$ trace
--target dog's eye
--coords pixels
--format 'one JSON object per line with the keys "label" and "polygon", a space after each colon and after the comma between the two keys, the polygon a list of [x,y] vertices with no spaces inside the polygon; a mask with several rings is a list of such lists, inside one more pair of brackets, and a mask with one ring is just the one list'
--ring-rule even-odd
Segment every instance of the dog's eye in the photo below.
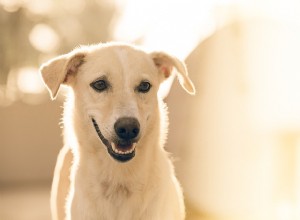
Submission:
{"label": "dog's eye", "polygon": [[139,92],[146,93],[150,90],[151,86],[151,84],[150,83],[146,81],[142,81],[138,87],[137,88],[138,93]]}
{"label": "dog's eye", "polygon": [[98,80],[96,81],[91,83],[90,85],[95,91],[100,92],[101,92],[107,89],[108,88],[108,84],[107,81],[103,80]]}

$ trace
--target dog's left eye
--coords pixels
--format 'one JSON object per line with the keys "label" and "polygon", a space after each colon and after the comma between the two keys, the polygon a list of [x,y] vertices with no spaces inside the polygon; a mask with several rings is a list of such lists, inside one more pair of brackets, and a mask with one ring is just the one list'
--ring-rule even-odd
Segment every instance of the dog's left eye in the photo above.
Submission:
{"label": "dog's left eye", "polygon": [[100,92],[101,92],[107,89],[108,87],[108,83],[104,80],[98,80],[96,81],[91,83],[90,85],[95,91]]}
{"label": "dog's left eye", "polygon": [[139,92],[146,93],[150,90],[151,86],[151,84],[150,83],[146,81],[142,81],[137,88],[138,93]]}

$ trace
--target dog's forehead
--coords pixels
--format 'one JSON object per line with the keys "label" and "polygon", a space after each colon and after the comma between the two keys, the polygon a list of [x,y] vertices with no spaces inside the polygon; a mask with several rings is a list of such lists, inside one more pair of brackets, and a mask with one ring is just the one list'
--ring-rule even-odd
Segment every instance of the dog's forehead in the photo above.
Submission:
{"label": "dog's forehead", "polygon": [[141,74],[152,74],[155,70],[155,66],[152,60],[149,55],[145,52],[141,50],[133,48],[129,46],[111,46],[109,47],[99,48],[95,50],[88,54],[85,61],[90,71],[95,73],[100,72],[108,72],[106,73],[112,72],[121,74],[122,73],[126,75],[133,73],[134,75]]}

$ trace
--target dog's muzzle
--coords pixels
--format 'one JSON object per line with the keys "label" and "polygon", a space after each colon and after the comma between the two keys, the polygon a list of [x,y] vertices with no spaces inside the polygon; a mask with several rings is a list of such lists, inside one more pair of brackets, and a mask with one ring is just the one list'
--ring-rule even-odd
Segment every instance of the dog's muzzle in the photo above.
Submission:
{"label": "dog's muzzle", "polygon": [[105,138],[101,132],[99,127],[96,121],[93,117],[91,117],[93,125],[99,137],[102,142],[107,148],[108,153],[116,160],[120,162],[126,162],[130,160],[135,156],[135,152],[136,144],[139,139],[140,125],[137,119],[129,117],[125,117],[118,119],[114,125],[114,129],[116,134],[116,138],[111,142],[110,142]]}

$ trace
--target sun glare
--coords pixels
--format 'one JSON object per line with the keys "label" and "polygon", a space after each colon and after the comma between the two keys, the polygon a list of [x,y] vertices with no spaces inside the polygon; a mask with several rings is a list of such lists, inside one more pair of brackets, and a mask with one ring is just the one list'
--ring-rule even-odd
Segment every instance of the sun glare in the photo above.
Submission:
{"label": "sun glare", "polygon": [[215,28],[213,21],[211,12],[217,1],[195,1],[191,0],[181,1],[176,1],[168,0],[164,1],[156,0],[150,1],[128,0],[126,5],[120,3],[121,16],[116,23],[116,26],[113,32],[114,39],[123,41],[136,42],[140,43],[144,46],[152,50],[163,50],[171,53],[181,58],[185,58],[193,49],[198,43],[212,33]]}

